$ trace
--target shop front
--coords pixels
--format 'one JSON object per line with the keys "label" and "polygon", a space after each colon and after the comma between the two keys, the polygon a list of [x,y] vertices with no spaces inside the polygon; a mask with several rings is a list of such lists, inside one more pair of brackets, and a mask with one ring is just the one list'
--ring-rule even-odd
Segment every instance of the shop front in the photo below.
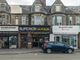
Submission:
{"label": "shop front", "polygon": [[45,39],[49,40],[50,28],[49,26],[19,26],[19,30],[20,40],[19,39],[20,43],[20,48],[33,48],[31,47],[35,48],[33,47],[37,48],[41,47],[41,45],[44,41]]}
{"label": "shop front", "polygon": [[52,29],[53,33],[54,34],[50,34],[53,36],[53,41],[58,42],[64,43],[68,45],[70,45],[74,47],[76,50],[78,47],[78,38],[79,30],[79,26],[54,26],[52,27],[53,31]]}
{"label": "shop front", "polygon": [[0,26],[0,48],[7,48],[5,49],[12,48],[17,48],[18,46],[18,26]]}

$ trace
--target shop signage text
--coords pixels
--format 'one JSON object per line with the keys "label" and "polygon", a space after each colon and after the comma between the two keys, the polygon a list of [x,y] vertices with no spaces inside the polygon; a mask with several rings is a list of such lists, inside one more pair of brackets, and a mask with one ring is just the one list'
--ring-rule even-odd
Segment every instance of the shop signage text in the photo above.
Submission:
{"label": "shop signage text", "polygon": [[0,31],[18,31],[18,26],[0,26]]}
{"label": "shop signage text", "polygon": [[78,34],[79,32],[79,26],[53,26],[52,29],[53,33],[56,34]]}
{"label": "shop signage text", "polygon": [[34,32],[38,31],[42,31],[47,32],[45,31],[50,31],[50,28],[48,27],[19,27],[19,31],[25,31],[23,32],[28,31],[36,31]]}

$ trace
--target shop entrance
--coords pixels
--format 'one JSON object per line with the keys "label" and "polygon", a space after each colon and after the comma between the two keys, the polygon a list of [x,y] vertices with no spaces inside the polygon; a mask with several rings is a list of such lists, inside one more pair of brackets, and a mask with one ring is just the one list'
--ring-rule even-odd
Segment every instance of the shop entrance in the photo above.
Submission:
{"label": "shop entrance", "polygon": [[27,38],[27,34],[20,34],[20,48],[27,48],[27,44],[28,42]]}
{"label": "shop entrance", "polygon": [[63,36],[62,39],[62,43],[69,45],[70,41],[69,43],[69,40],[68,36]]}
{"label": "shop entrance", "polygon": [[33,34],[32,36],[33,42],[32,43],[34,48],[41,48],[43,43],[44,43],[46,36],[48,41],[48,35],[37,34]]}
{"label": "shop entrance", "polygon": [[61,37],[62,39],[61,35],[55,35],[54,38],[55,42],[61,42]]}
{"label": "shop entrance", "polygon": [[[38,48],[42,47],[43,42],[45,41],[45,37],[48,37],[50,35],[48,34],[35,34],[29,33],[31,34],[25,33],[21,33],[20,36],[20,48],[34,48]],[[29,45],[29,43],[31,43],[31,47]],[[48,40],[48,39],[47,38],[47,40]]]}

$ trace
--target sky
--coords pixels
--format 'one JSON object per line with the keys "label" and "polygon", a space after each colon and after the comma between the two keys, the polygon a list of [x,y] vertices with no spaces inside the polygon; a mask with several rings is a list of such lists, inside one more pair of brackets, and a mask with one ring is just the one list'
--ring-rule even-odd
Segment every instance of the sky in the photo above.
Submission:
{"label": "sky", "polygon": [[[7,2],[11,5],[30,5],[35,1],[33,0],[7,0]],[[64,5],[69,6],[80,6],[80,0],[60,0],[62,1]],[[46,4],[48,5],[52,5],[53,4],[55,0],[47,0]]]}

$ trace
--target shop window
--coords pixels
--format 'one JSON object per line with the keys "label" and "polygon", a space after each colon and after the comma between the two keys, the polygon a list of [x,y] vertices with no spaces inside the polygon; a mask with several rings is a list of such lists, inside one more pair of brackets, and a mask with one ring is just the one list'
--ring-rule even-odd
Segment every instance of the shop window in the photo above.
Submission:
{"label": "shop window", "polygon": [[9,39],[9,48],[17,48],[17,36],[10,36]]}
{"label": "shop window", "polygon": [[57,36],[56,38],[56,42],[60,42],[60,37]]}
{"label": "shop window", "polygon": [[77,43],[76,38],[76,36],[70,36],[69,38],[70,42],[71,43],[69,44],[73,46],[76,47],[76,41]]}
{"label": "shop window", "polygon": [[73,47],[77,47],[76,42],[77,42],[76,37],[76,35],[72,35],[68,36],[69,35],[64,36],[64,34],[62,38],[62,43],[73,46]]}

